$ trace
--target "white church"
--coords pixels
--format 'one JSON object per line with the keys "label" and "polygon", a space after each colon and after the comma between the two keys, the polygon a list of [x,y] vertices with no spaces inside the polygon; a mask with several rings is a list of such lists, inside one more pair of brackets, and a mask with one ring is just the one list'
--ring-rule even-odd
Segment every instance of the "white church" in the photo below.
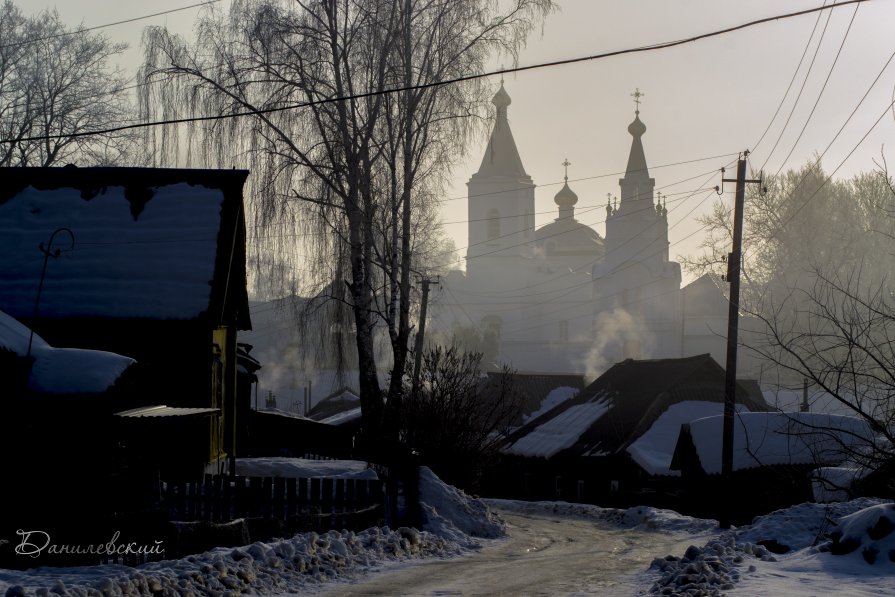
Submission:
{"label": "white church", "polygon": [[650,177],[642,139],[647,129],[639,116],[639,106],[627,130],[632,137],[625,175],[619,181],[619,199],[605,206],[605,238],[574,217],[578,197],[567,181],[554,198],[558,210],[554,222],[535,228],[535,183],[526,172],[510,128],[507,112],[512,100],[502,85],[492,100],[496,110],[495,123],[480,167],[468,182],[468,243],[465,271],[453,271],[443,278],[441,292],[434,293],[431,305],[433,330],[442,341],[476,341],[488,364],[505,363],[524,373],[570,373],[597,376],[614,363],[625,359],[668,358],[710,353],[723,366],[725,359],[728,303],[720,282],[706,276],[681,289],[681,265],[669,259],[667,210],[654,192],[655,180]]}

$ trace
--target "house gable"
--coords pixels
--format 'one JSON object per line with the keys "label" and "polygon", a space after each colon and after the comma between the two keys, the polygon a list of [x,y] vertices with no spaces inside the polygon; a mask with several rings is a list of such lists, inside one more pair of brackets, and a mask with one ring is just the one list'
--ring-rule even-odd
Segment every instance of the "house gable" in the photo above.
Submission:
{"label": "house gable", "polygon": [[0,308],[24,322],[32,320],[44,255],[39,246],[46,245],[55,230],[66,228],[72,233],[57,234],[51,250],[62,249],[59,257],[48,260],[37,321],[109,319],[121,320],[178,321],[202,320],[211,325],[235,322],[242,330],[250,327],[245,280],[245,229],[241,194],[247,171],[67,167],[7,169],[0,195],[0,254],[4,255],[5,272],[0,281]]}

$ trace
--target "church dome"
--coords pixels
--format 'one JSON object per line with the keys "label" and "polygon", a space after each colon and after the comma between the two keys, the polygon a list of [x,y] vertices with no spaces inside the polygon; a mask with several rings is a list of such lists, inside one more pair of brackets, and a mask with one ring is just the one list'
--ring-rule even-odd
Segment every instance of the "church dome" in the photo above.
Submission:
{"label": "church dome", "polygon": [[576,193],[572,191],[567,182],[566,182],[560,191],[555,195],[554,200],[557,205],[561,208],[569,208],[575,205],[578,201],[578,197]]}
{"label": "church dome", "polygon": [[629,125],[627,131],[634,137],[640,137],[647,131],[646,126],[639,118],[639,110],[635,114],[635,119]]}
{"label": "church dome", "polygon": [[603,240],[597,232],[588,226],[578,221],[574,217],[558,218],[558,219],[537,229],[535,233],[535,240],[538,245],[545,247],[548,256],[558,254],[584,255],[594,258],[601,258],[604,252]]}

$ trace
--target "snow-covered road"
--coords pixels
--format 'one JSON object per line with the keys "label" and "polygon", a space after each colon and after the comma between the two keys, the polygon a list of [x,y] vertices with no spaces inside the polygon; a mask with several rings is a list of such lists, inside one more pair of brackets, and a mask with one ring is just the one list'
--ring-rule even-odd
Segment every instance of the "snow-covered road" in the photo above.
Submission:
{"label": "snow-covered road", "polygon": [[630,575],[645,571],[656,554],[681,553],[691,544],[704,542],[704,538],[687,533],[623,528],[603,522],[542,512],[522,512],[497,509],[506,522],[509,538],[487,542],[480,552],[460,558],[426,561],[371,575],[348,584],[335,584],[320,595],[582,595],[633,595],[637,588]]}

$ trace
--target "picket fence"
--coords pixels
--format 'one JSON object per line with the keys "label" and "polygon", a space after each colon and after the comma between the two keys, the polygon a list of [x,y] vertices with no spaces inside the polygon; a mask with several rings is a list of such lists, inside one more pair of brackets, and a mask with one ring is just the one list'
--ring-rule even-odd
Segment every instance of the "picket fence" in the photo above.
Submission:
{"label": "picket fence", "polygon": [[384,501],[384,489],[382,480],[339,478],[300,478],[212,475],[207,475],[201,480],[171,480],[162,484],[162,507],[172,521],[203,521],[215,523],[225,523],[240,518],[259,518],[285,520],[300,518],[319,519],[320,525],[332,528],[350,528],[369,521],[363,519],[349,525],[352,519],[382,516]]}

